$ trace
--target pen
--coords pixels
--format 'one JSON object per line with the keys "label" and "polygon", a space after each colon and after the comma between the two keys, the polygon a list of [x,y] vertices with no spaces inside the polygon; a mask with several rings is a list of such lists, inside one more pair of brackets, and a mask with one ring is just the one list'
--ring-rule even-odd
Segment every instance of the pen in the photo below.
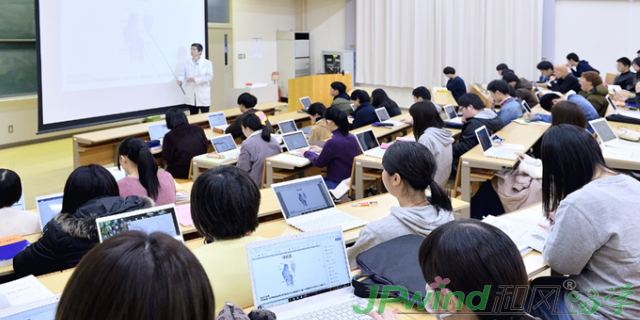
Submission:
{"label": "pen", "polygon": [[377,206],[378,202],[376,201],[360,201],[362,202],[357,202],[350,205],[354,207],[372,206]]}

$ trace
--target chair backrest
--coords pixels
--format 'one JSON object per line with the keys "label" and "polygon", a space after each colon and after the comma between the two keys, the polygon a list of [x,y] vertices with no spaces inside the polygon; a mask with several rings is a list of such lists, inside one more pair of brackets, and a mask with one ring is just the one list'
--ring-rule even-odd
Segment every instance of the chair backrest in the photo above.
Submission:
{"label": "chair backrest", "polygon": [[613,85],[616,77],[617,77],[617,74],[607,73],[605,77],[605,83],[610,84],[608,85]]}

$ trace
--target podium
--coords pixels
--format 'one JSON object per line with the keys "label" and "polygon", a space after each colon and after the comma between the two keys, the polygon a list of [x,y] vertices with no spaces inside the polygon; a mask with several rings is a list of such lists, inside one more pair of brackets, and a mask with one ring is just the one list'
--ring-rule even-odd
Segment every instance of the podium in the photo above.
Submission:
{"label": "podium", "polygon": [[352,85],[352,74],[347,74],[343,75],[339,74],[320,74],[318,75],[314,75],[290,79],[288,83],[288,105],[289,103],[288,111],[294,111],[301,110],[303,107],[298,98],[300,98],[308,96],[312,103],[321,102],[327,107],[329,107],[333,101],[333,97],[329,93],[331,83],[337,81],[344,83],[347,88],[346,92],[350,92]]}

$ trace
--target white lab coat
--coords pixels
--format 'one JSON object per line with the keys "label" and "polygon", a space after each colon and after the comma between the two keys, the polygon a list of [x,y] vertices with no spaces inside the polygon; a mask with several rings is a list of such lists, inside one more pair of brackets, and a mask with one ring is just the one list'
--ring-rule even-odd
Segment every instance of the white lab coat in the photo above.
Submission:
{"label": "white lab coat", "polygon": [[[182,86],[185,92],[187,105],[202,107],[207,107],[211,105],[210,90],[210,82],[213,77],[213,70],[211,62],[201,57],[196,64],[193,58],[189,58],[184,61],[183,66],[177,76],[178,80],[183,82]],[[195,79],[195,83],[190,83],[185,80],[192,77]]]}

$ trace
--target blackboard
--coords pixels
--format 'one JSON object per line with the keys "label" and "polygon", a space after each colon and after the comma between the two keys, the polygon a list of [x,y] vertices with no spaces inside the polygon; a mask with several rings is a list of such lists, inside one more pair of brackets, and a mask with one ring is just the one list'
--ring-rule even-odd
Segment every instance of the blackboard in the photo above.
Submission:
{"label": "blackboard", "polygon": [[0,96],[4,96],[37,93],[37,65],[35,35],[35,5],[34,0],[2,0],[0,12]]}

